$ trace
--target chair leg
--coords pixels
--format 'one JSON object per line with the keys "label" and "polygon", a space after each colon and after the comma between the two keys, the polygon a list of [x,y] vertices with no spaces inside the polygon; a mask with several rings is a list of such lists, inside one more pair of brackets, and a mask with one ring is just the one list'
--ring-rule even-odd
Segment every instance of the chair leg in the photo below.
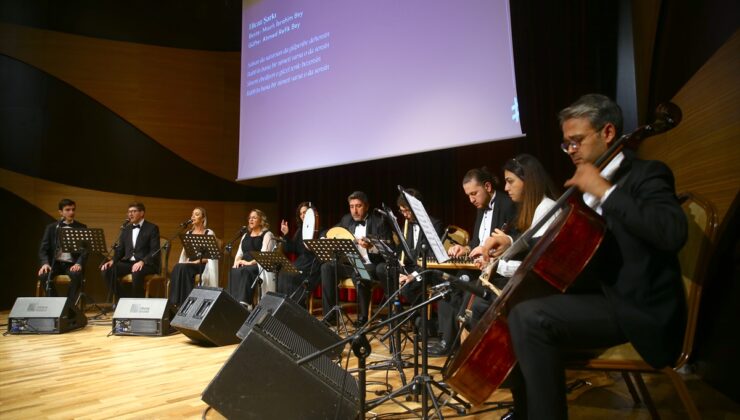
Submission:
{"label": "chair leg", "polygon": [[645,404],[653,419],[660,419],[659,415],[653,401],[640,373],[638,372],[633,372],[632,376],[636,383]]}
{"label": "chair leg", "polygon": [[635,405],[639,405],[642,401],[628,372],[622,371],[621,373],[629,392],[633,399]]}
{"label": "chair leg", "polygon": [[671,380],[686,410],[687,414],[690,419],[700,419],[701,417],[693,399],[689,393],[685,383],[682,377],[677,372],[667,366],[663,371]]}
{"label": "chair leg", "polygon": [[39,280],[37,280],[36,287],[36,297],[41,297],[41,281]]}

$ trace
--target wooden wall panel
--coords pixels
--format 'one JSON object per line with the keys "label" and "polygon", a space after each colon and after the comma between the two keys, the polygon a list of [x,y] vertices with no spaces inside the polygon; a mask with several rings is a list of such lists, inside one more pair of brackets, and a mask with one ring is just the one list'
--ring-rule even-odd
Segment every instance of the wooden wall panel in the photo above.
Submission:
{"label": "wooden wall panel", "polygon": [[[232,181],[236,178],[239,122],[240,52],[215,52],[169,48],[86,37],[4,23],[0,23],[0,52],[38,68],[68,83],[101,103],[170,150],[199,167],[221,177]],[[273,179],[250,182],[250,185],[274,185]]]}
{"label": "wooden wall panel", "polygon": [[[159,226],[162,238],[168,238],[176,233],[178,224],[189,218],[193,208],[197,206],[205,207],[208,214],[208,227],[214,230],[219,238],[227,240],[231,239],[241,226],[246,225],[249,209],[259,208],[266,212],[271,223],[271,229],[276,232],[277,203],[196,201],[165,199],[160,198],[110,193],[74,187],[31,177],[0,168],[0,187],[9,191],[42,210],[54,218],[58,218],[57,205],[61,198],[71,198],[77,202],[77,219],[91,227],[103,228],[108,248],[118,238],[119,228],[125,218],[128,204],[132,201],[142,201],[147,208],[146,218]],[[87,291],[97,299],[105,299],[106,291],[100,279],[88,271]],[[182,248],[179,240],[173,240],[169,263],[169,270],[176,263]],[[15,280],[30,283],[35,282],[35,274],[39,267],[29,267],[19,270],[24,273],[24,278]],[[223,268],[225,263],[220,266],[220,285],[225,286],[228,273]]]}
{"label": "wooden wall panel", "polygon": [[673,100],[683,110],[683,120],[679,126],[662,135],[647,139],[639,150],[640,157],[650,159],[658,159],[667,163],[674,171],[678,191],[692,190],[699,193],[715,204],[721,222],[740,188],[740,31],[737,31],[723,47],[719,49],[676,95]]}

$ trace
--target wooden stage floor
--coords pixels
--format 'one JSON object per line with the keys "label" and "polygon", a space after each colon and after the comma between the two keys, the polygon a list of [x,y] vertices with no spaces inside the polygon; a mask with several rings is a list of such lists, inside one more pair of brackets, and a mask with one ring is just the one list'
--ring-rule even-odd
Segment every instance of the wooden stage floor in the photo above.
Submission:
{"label": "wooden stage floor", "polygon": [[[195,344],[179,333],[164,337],[110,336],[110,318],[92,322],[84,329],[59,335],[6,335],[0,338],[0,419],[137,418],[201,418],[208,406],[201,400],[201,393],[237,346],[205,347]],[[635,407],[623,382],[618,375],[588,374],[587,379],[594,384],[577,395],[573,395],[569,404],[571,418],[650,419],[645,407]],[[705,419],[740,418],[738,406],[697,379],[688,378],[688,385]],[[648,377],[647,382],[662,418],[684,418],[681,405],[668,382],[661,378]],[[366,415],[367,418],[417,418],[393,402],[387,402]],[[506,411],[490,406],[482,406],[463,416],[470,419],[497,419]],[[368,373],[368,380],[385,383],[387,379],[394,388],[400,385],[398,371],[373,371]],[[373,342],[373,354],[367,363],[387,358],[383,345]],[[490,402],[511,400],[508,391],[500,390],[493,394]],[[0,324],[6,332],[8,312],[0,313]],[[446,418],[459,418],[453,409],[445,409],[444,414]],[[214,409],[206,413],[205,418],[222,418]],[[431,363],[441,365],[445,359],[431,358]],[[378,390],[384,387],[370,385],[369,390]],[[375,392],[368,392],[368,399],[376,398]],[[356,366],[356,359],[351,357],[350,367]],[[419,408],[419,403],[409,402],[410,407]],[[407,369],[407,378],[412,377],[412,370]],[[267,412],[263,418],[270,419]]]}

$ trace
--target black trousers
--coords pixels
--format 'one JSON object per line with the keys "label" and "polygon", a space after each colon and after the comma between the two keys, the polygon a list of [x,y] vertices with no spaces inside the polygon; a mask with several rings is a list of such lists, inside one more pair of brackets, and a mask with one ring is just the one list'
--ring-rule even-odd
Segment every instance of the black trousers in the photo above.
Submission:
{"label": "black trousers", "polygon": [[258,265],[254,264],[255,265],[247,265],[236,268],[230,268],[229,277],[227,287],[227,291],[233,298],[239,302],[243,302],[251,305],[253,302],[253,292],[260,273]]}
{"label": "black trousers", "polygon": [[194,287],[196,274],[202,274],[205,268],[205,264],[183,263],[177,263],[174,267],[170,277],[170,290],[168,298],[170,302],[176,307],[179,307],[187,298]]}
{"label": "black trousers", "polygon": [[570,348],[599,348],[613,346],[627,341],[617,322],[614,312],[605,296],[601,294],[558,294],[519,303],[509,312],[508,321],[514,350],[519,366],[512,372],[510,381],[515,402],[516,417],[536,419],[567,419],[566,386],[562,350]]}
{"label": "black trousers", "polygon": [[[135,263],[131,261],[117,261],[108,269],[103,272],[110,291],[119,297],[130,297],[137,298],[144,297],[145,293],[144,287],[145,281],[145,276],[151,274],[157,274],[158,271],[155,267],[145,264],[139,272],[132,273],[132,267]],[[132,286],[130,292],[123,287],[119,279],[128,274],[132,274]]]}
{"label": "black trousers", "polygon": [[[54,277],[58,275],[68,275],[70,278],[70,283],[67,296],[72,304],[76,301],[81,289],[81,285],[84,278],[84,269],[74,272],[69,269],[74,265],[74,263],[62,261],[55,261],[51,270],[50,273],[44,274],[38,277],[42,286],[46,289],[48,280],[53,280]],[[50,281],[48,285],[49,289],[49,296],[54,297],[59,296],[54,282]]]}

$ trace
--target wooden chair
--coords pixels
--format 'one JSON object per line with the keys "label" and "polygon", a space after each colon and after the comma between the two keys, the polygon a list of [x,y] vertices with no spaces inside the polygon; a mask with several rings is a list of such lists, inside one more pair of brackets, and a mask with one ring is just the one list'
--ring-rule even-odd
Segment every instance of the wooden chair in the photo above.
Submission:
{"label": "wooden chair", "polygon": [[[144,277],[145,299],[153,296],[160,297],[167,297],[168,289],[169,284],[165,283],[166,274],[168,269],[165,263],[166,259],[165,257],[168,252],[169,254],[169,245],[160,252],[161,272],[156,274],[149,274]],[[132,284],[132,274],[128,274],[120,278],[120,282],[123,284]],[[164,246],[167,242],[167,239],[160,239],[160,246]]]}
{"label": "wooden chair", "polygon": [[[65,285],[69,286],[71,282],[71,278],[67,275],[57,275],[51,280],[57,285]],[[36,297],[40,297],[45,295],[45,290],[42,284],[41,280],[37,279],[36,288]],[[83,282],[84,284],[84,279]]]}
{"label": "wooden chair", "polygon": [[[349,291],[350,290],[354,290],[356,294],[356,289],[354,284],[351,278],[346,278],[339,282],[339,288],[340,290],[344,289]],[[381,286],[375,282],[370,290],[370,294],[368,310],[368,318],[372,318],[373,300],[373,295],[375,290]],[[357,305],[356,303],[353,304]]]}
{"label": "wooden chair", "polygon": [[[641,374],[645,373],[664,374],[669,377],[690,418],[699,419],[700,415],[681,376],[677,372],[688,360],[692,351],[696,329],[703,286],[706,280],[707,265],[718,223],[715,208],[708,202],[692,193],[680,194],[681,203],[688,220],[688,239],[679,256],[687,299],[688,311],[687,323],[681,355],[673,365],[662,369],[654,369],[642,359],[630,343],[620,345],[595,353],[591,353],[589,358],[566,358],[566,368],[577,370],[617,371],[621,372],[630,393],[636,404],[640,403],[640,394],[653,418],[658,418],[658,414]],[[633,384],[637,384],[638,390]]]}

